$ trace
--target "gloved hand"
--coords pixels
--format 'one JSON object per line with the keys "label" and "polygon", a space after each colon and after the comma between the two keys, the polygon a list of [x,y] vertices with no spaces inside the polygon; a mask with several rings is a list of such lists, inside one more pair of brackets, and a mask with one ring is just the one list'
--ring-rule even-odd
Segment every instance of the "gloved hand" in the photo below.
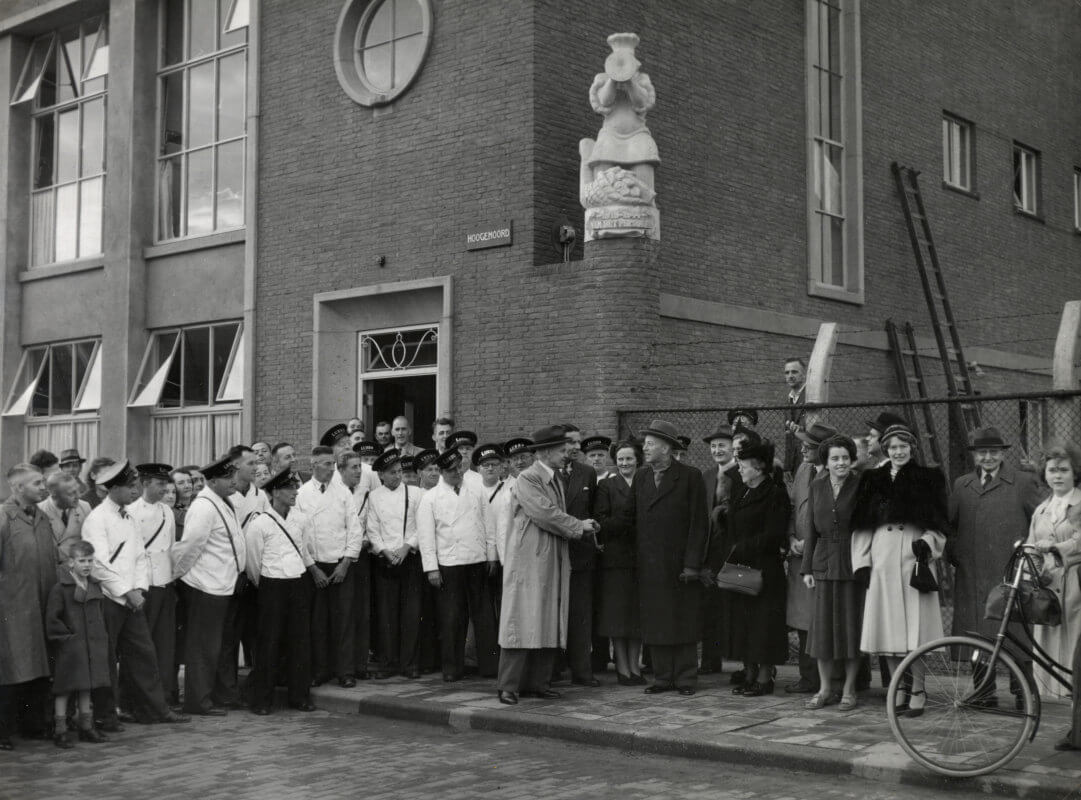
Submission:
{"label": "gloved hand", "polygon": [[862,585],[865,589],[869,587],[871,571],[871,567],[863,567],[856,570],[853,576],[854,580]]}
{"label": "gloved hand", "polygon": [[715,575],[708,567],[704,567],[699,573],[699,579],[704,587],[711,587],[714,585]]}
{"label": "gloved hand", "polygon": [[930,546],[924,539],[917,539],[912,542],[911,548],[914,554],[919,561],[924,562],[930,560],[932,553]]}

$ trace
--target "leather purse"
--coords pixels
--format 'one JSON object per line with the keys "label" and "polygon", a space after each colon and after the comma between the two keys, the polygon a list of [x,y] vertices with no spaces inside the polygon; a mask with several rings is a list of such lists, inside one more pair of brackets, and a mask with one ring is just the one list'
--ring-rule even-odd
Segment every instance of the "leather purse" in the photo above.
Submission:
{"label": "leather purse", "polygon": [[[1028,564],[1028,574],[1037,576],[1034,580],[1023,578],[1018,586],[1016,603],[1010,616],[1011,621],[1050,626],[1060,625],[1062,620],[1062,608],[1057,593],[1046,584],[1045,576],[1039,575],[1034,562],[1028,554],[1023,554]],[[1003,582],[993,588],[986,597],[984,618],[988,620],[1000,620],[1004,617],[1006,603],[1011,587],[1016,560],[1016,554],[1007,565]]]}
{"label": "leather purse", "polygon": [[913,569],[910,579],[910,586],[921,593],[931,593],[939,591],[939,585],[928,562],[922,559],[918,559]]}
{"label": "leather purse", "polygon": [[[729,562],[726,557],[726,561],[716,575],[715,583],[721,590],[734,592],[750,596],[759,596],[763,587],[763,575],[760,569]],[[730,558],[735,549],[734,546],[727,557]]]}

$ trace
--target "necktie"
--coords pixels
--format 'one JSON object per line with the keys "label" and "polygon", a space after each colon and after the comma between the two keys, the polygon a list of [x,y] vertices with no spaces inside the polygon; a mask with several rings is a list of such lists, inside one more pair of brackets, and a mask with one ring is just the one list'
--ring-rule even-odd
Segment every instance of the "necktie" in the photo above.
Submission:
{"label": "necktie", "polygon": [[126,519],[128,518],[128,515],[124,508],[125,507],[119,507],[118,511],[121,518]]}
{"label": "necktie", "polygon": [[655,485],[659,490],[663,477],[663,472],[656,471],[654,474]]}
{"label": "necktie", "polygon": [[68,525],[70,517],[70,509],[63,509],[61,515],[62,524],[66,527]]}
{"label": "necktie", "polygon": [[992,479],[992,474],[985,471],[982,475],[981,483],[982,487],[986,488]]}
{"label": "necktie", "polygon": [[457,486],[453,487],[454,492],[456,495],[460,495],[460,486]]}
{"label": "necktie", "polygon": [[326,484],[320,483],[320,491],[321,493],[325,493],[326,489]]}

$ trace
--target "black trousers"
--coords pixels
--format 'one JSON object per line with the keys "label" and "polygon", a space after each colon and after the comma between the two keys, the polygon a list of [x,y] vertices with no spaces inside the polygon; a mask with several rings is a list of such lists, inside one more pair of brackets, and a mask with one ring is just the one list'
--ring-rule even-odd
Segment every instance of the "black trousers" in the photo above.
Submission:
{"label": "black trousers", "polygon": [[437,596],[443,674],[457,677],[462,676],[465,665],[465,649],[468,621],[473,623],[479,674],[483,677],[495,677],[498,671],[499,655],[494,609],[488,587],[487,562],[473,564],[439,567],[443,585]]}
{"label": "black trousers", "polygon": [[219,705],[238,704],[242,701],[238,681],[238,671],[240,647],[240,639],[242,631],[242,611],[253,588],[243,575],[236,591],[231,597],[227,607],[222,633],[222,641],[213,700]]}
{"label": "black trousers", "polygon": [[499,664],[497,682],[498,690],[518,693],[524,691],[543,691],[549,686],[558,648],[531,649],[513,648],[502,648],[499,655]]}
{"label": "black trousers", "polygon": [[429,584],[422,574],[421,583],[420,618],[418,632],[418,668],[422,673],[438,671],[441,667],[441,643],[439,631],[439,621],[437,607],[437,601],[439,590]]}
{"label": "black trousers", "polygon": [[594,570],[579,570],[571,572],[568,608],[568,630],[566,652],[572,680],[583,681],[593,679],[592,645],[594,582]]}
{"label": "black trousers", "polygon": [[673,686],[677,688],[695,688],[697,683],[697,643],[674,645],[649,645],[655,677],[655,684],[659,686]]}
{"label": "black trousers", "polygon": [[111,686],[92,689],[92,700],[97,718],[102,720],[115,719],[120,680],[123,675],[125,701],[134,717],[144,722],[159,720],[169,713],[158,669],[158,661],[145,612],[146,606],[136,611],[107,599],[103,604],[103,613],[108,640],[108,658]]}
{"label": "black trousers", "polygon": [[[175,655],[177,614],[177,593],[173,584],[162,587],[150,587],[146,595],[144,610],[151,638],[157,658],[159,676],[167,698],[177,692],[177,664]],[[125,673],[121,670],[121,684],[122,692],[126,692]]]}
{"label": "black trousers", "polygon": [[[309,575],[313,593],[311,617],[312,668],[315,677],[325,679],[334,676],[341,678],[355,674],[354,572],[351,566],[342,583],[332,583],[321,589],[315,586],[314,581]],[[318,568],[329,578],[338,565],[334,563],[317,563]]]}
{"label": "black trousers", "polygon": [[18,684],[0,685],[0,739],[9,738],[18,732],[27,737],[37,737],[43,735],[48,728],[53,716],[53,709],[49,677],[44,677]]}
{"label": "black trousers", "polygon": [[383,557],[377,560],[374,568],[377,596],[379,637],[383,662],[382,669],[386,672],[410,672],[418,668],[418,640],[420,625],[422,587],[425,579],[419,554],[414,552],[409,554],[398,566],[391,566]]}
{"label": "black trousers", "polygon": [[237,637],[239,644],[243,649],[244,663],[251,667],[254,663],[259,615],[258,590],[256,586],[249,583],[240,594],[237,619]]}
{"label": "black trousers", "polygon": [[372,557],[368,552],[362,551],[356,562],[352,565],[354,602],[353,607],[354,629],[354,674],[359,675],[369,671],[369,662],[372,639]]}
{"label": "black trousers", "polygon": [[251,706],[256,707],[272,707],[279,657],[284,651],[286,680],[290,705],[308,701],[311,678],[311,647],[310,632],[312,583],[308,575],[286,579],[262,577],[258,589],[257,637],[254,654],[254,666],[247,685]]}
{"label": "black trousers", "polygon": [[185,673],[184,710],[190,713],[201,714],[213,707],[215,696],[221,694],[224,688],[219,683],[219,665],[222,659],[223,643],[223,634],[231,606],[236,609],[232,596],[211,595],[184,584],[182,590],[187,608],[187,618],[185,626]]}

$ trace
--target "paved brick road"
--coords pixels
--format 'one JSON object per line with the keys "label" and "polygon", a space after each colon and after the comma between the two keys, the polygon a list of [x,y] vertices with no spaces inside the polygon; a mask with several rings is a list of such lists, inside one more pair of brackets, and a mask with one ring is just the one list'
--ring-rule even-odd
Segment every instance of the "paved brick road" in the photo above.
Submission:
{"label": "paved brick road", "polygon": [[225,720],[198,720],[187,726],[131,726],[107,745],[80,745],[64,753],[47,743],[20,742],[15,753],[0,753],[0,799],[9,800],[62,799],[172,800],[178,798],[257,800],[347,798],[411,800],[496,798],[507,800],[672,798],[726,800],[834,798],[860,800],[928,800],[945,796],[939,791],[915,787],[883,786],[857,779],[762,771],[708,762],[637,755],[550,740],[472,732],[462,733],[416,723],[316,712],[312,714],[283,713],[260,719],[244,712],[233,712]]}

